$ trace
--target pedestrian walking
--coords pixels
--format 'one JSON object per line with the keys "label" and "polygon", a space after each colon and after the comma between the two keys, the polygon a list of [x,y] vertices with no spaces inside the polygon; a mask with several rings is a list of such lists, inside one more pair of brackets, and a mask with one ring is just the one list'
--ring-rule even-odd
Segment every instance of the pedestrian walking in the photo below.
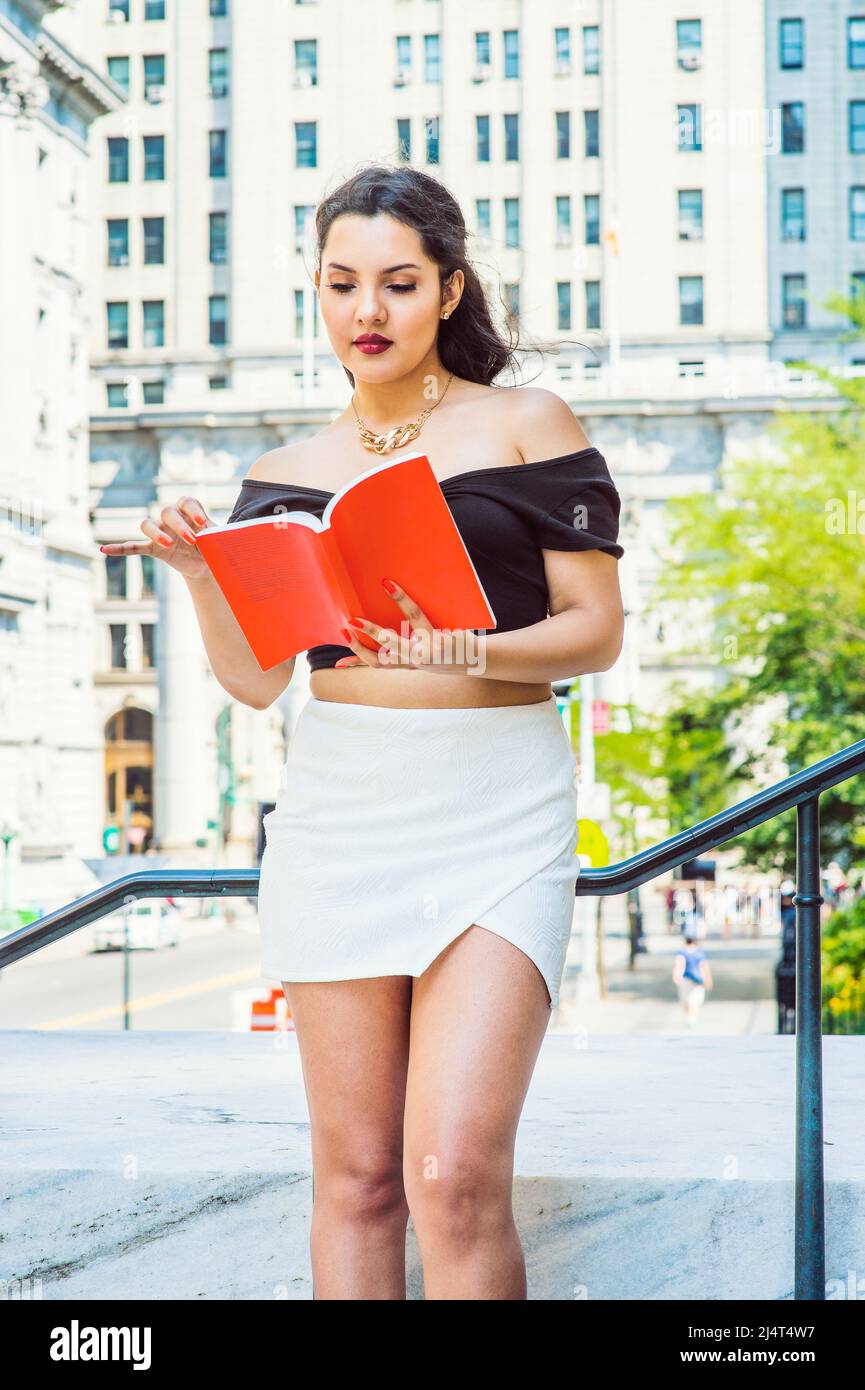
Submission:
{"label": "pedestrian walking", "polygon": [[674,960],[672,979],[677,988],[678,998],[684,1012],[686,1026],[694,1027],[701,1007],[705,1001],[707,990],[713,989],[713,979],[706,951],[698,944],[693,930],[684,932],[684,946],[677,951]]}

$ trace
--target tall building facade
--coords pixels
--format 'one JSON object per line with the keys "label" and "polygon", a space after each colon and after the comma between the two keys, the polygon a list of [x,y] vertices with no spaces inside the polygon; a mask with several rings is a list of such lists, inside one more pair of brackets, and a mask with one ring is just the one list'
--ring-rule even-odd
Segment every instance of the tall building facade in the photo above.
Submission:
{"label": "tall building facade", "polygon": [[[406,161],[443,179],[465,210],[473,255],[502,322],[510,317],[533,337],[562,340],[560,354],[526,361],[526,378],[565,397],[606,456],[625,500],[621,576],[630,618],[626,647],[615,669],[598,679],[599,693],[658,707],[671,676],[678,638],[644,610],[668,497],[713,487],[726,454],[766,448],[766,424],[781,403],[810,409],[823,387],[784,364],[802,355],[856,370],[857,348],[841,341],[839,317],[800,309],[811,290],[843,289],[858,270],[861,19],[852,0],[702,0],[689,8],[674,0],[582,0],[364,0],[82,0],[58,8],[49,31],[78,48],[124,99],[104,111],[91,136],[90,341],[91,518],[96,541],[139,535],[140,519],[191,490],[217,515],[226,513],[249,466],[261,452],[319,429],[348,403],[348,383],[323,331],[314,294],[308,219],[319,199],[362,163]],[[227,701],[210,674],[185,588],[164,566],[102,563],[97,575],[98,658],[94,675],[105,722],[121,707],[145,711],[126,761],[153,766],[153,840],[180,853],[198,843],[209,817]],[[230,712],[249,808],[267,801],[279,726],[235,705]],[[283,706],[288,722],[307,689],[302,658]],[[711,684],[720,674],[709,667],[688,674]]]}
{"label": "tall building facade", "polygon": [[78,856],[94,849],[93,837],[83,844],[81,826],[101,827],[104,744],[93,701],[93,545],[90,521],[88,375],[90,300],[87,293],[90,182],[88,172],[93,124],[120,104],[110,84],[75,51],[42,29],[42,20],[56,5],[45,0],[0,0],[0,163],[4,192],[0,232],[0,414],[4,444],[0,456],[0,849],[4,907],[25,901],[42,906],[93,886]]}

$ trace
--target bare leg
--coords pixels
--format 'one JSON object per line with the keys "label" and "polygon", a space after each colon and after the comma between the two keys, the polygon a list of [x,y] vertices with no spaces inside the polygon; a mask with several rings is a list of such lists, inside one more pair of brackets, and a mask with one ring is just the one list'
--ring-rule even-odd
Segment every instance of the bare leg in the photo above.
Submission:
{"label": "bare leg", "polygon": [[403,1119],[408,1050],[411,976],[390,976],[364,980],[283,984],[296,1029],[311,1124],[314,1179],[312,1228],[310,1244],[315,1300],[349,1300],[405,1299],[405,1244],[408,1210],[403,1184]]}
{"label": "bare leg", "polygon": [[414,983],[405,1123],[405,1189],[423,1260],[426,1299],[527,1299],[525,1259],[513,1217],[512,1198],[514,1149],[519,1118],[550,1015],[548,990],[536,966],[521,950],[492,932],[475,924],[446,948]]}

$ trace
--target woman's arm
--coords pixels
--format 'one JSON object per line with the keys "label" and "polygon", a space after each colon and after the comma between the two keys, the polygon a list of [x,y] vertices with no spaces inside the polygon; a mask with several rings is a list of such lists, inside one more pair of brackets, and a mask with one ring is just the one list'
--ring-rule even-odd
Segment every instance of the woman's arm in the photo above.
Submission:
{"label": "woman's arm", "polygon": [[198,576],[184,575],[192,599],[208,658],[215,677],[229,695],[252,708],[264,710],[274,702],[290,682],[295,666],[295,656],[263,673],[222,591],[208,568]]}
{"label": "woman's arm", "polygon": [[557,681],[578,675],[611,669],[621,652],[624,632],[624,610],[618,578],[617,559],[603,551],[554,551],[542,550],[550,599],[550,616],[530,626],[509,632],[483,634],[479,639],[483,658],[477,666],[469,666],[466,675],[528,683]]}

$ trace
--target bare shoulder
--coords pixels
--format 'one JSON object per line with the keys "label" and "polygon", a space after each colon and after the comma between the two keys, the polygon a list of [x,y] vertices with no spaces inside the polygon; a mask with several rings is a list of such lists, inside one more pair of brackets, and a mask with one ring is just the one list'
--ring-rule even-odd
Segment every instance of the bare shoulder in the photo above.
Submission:
{"label": "bare shoulder", "polygon": [[246,474],[246,478],[264,481],[302,481],[297,472],[311,456],[315,436],[276,447],[260,455],[251,466]]}
{"label": "bare shoulder", "polygon": [[512,439],[525,463],[542,461],[591,447],[591,442],[568,404],[554,392],[544,388],[527,386],[514,388],[510,403]]}

